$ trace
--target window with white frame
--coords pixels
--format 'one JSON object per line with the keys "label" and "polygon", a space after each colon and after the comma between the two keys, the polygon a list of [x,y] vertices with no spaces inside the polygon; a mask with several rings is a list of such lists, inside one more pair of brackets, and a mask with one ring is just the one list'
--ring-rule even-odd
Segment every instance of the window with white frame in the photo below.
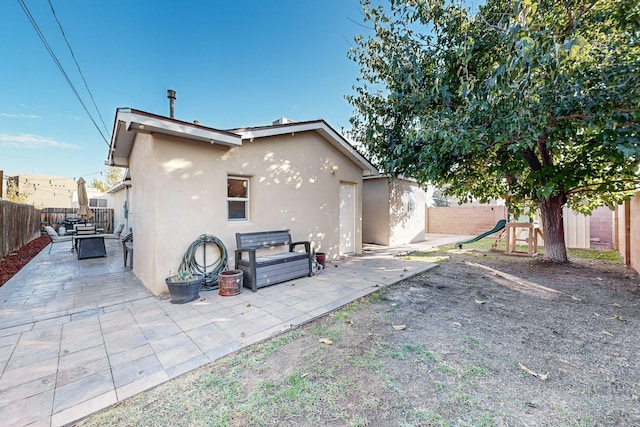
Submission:
{"label": "window with white frame", "polygon": [[227,190],[228,220],[233,221],[244,221],[248,220],[249,208],[249,179],[244,177],[230,176],[229,175],[228,180]]}
{"label": "window with white frame", "polygon": [[106,208],[107,206],[107,201],[106,199],[102,199],[90,198],[89,201],[89,207],[95,207]]}
{"label": "window with white frame", "polygon": [[408,190],[410,191],[405,191],[402,196],[402,200],[403,208],[404,213],[413,213],[416,209],[416,195],[414,191],[412,190]]}

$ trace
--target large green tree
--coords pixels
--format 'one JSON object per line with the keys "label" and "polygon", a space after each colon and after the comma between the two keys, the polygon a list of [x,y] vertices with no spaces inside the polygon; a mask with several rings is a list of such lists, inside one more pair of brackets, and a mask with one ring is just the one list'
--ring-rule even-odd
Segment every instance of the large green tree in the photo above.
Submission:
{"label": "large green tree", "polygon": [[20,191],[18,177],[19,176],[7,177],[6,200],[16,203],[23,204],[27,204],[29,197],[33,194],[25,190]]}
{"label": "large green tree", "polygon": [[357,37],[349,56],[362,67],[354,95],[346,97],[356,110],[351,120],[354,134],[383,171],[393,175],[401,174],[446,187],[448,193],[462,200],[506,197],[512,212],[529,206],[540,210],[545,237],[545,259],[558,262],[567,261],[563,229],[562,207],[566,204],[584,213],[599,205],[617,203],[638,189],[640,98],[640,7],[637,0],[489,0],[474,13],[459,0],[391,0],[385,5],[374,6],[367,0],[361,0],[370,34]]}
{"label": "large green tree", "polygon": [[104,193],[118,184],[121,183],[124,177],[124,169],[115,167],[109,167],[108,171],[101,173],[104,180],[92,179],[91,187],[95,188]]}

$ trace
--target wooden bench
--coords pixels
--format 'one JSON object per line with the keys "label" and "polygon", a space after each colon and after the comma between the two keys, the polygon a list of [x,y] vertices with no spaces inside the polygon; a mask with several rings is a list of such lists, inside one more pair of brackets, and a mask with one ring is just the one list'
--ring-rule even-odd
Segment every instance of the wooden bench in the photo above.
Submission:
{"label": "wooden bench", "polygon": [[[236,233],[235,269],[243,271],[243,286],[250,288],[254,293],[259,288],[306,276],[311,276],[312,270],[312,257],[309,241],[292,242],[289,230],[257,232],[247,233]],[[270,254],[264,254],[264,249],[273,249],[281,246],[288,246],[288,252],[281,252]],[[294,248],[299,245],[304,245],[306,252],[295,252]],[[244,253],[249,255],[243,258]],[[262,253],[258,254],[259,249]]]}

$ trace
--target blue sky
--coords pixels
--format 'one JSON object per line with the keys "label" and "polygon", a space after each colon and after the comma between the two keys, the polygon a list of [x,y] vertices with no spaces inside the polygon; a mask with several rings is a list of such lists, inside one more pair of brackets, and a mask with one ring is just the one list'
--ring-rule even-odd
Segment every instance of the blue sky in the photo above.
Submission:
{"label": "blue sky", "polygon": [[[135,0],[50,0],[90,88],[106,128],[96,110],[73,61],[47,0],[23,0],[104,135],[109,141],[116,108],[129,107],[169,116],[167,89],[176,90],[175,118],[187,121],[199,120],[202,125],[221,129],[265,125],[282,116],[298,121],[324,119],[337,130],[348,127],[352,108],[343,97],[351,91],[358,73],[358,66],[346,57],[354,36],[363,33],[361,9],[358,0],[213,0],[191,1]],[[3,18],[0,28],[0,168],[6,175],[28,173],[100,180],[108,147],[47,51],[17,0],[3,0],[0,5],[0,14]]]}

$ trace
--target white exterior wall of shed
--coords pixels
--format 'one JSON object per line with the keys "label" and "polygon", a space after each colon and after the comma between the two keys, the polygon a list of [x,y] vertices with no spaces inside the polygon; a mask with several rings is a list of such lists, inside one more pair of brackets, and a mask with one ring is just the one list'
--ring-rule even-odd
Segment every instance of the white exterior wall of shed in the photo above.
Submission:
{"label": "white exterior wall of shed", "polygon": [[390,203],[390,188],[386,178],[378,178],[374,179],[366,179],[363,183],[363,242],[388,246],[390,243],[390,211],[389,207]]}
{"label": "white exterior wall of shed", "polygon": [[426,193],[416,182],[404,179],[395,179],[390,182],[386,176],[364,179],[363,202],[363,238],[365,242],[389,246],[394,246],[417,242],[425,240],[425,213]]}

